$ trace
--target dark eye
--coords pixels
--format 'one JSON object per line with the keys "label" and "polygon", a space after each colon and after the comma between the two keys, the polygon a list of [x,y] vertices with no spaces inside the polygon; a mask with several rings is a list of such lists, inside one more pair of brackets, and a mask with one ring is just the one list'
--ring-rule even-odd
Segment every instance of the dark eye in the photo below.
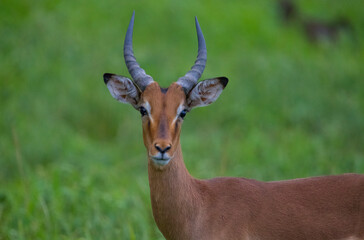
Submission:
{"label": "dark eye", "polygon": [[142,117],[146,115],[148,115],[148,114],[147,110],[143,107],[140,107],[139,110],[141,114]]}
{"label": "dark eye", "polygon": [[179,115],[182,119],[186,116],[187,112],[187,110],[185,109],[181,111]]}

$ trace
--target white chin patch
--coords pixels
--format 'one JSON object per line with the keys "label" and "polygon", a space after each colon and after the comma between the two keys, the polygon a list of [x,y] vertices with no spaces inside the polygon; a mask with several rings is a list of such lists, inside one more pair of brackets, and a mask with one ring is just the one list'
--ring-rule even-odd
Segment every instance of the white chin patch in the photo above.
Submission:
{"label": "white chin patch", "polygon": [[151,159],[156,166],[164,166],[168,164],[170,162],[171,158],[168,154],[169,153],[166,153],[163,155],[160,153],[155,154],[157,155],[151,156]]}
{"label": "white chin patch", "polygon": [[170,161],[172,159],[168,158],[170,159],[156,159],[152,158],[153,163],[157,166],[160,167],[167,165]]}

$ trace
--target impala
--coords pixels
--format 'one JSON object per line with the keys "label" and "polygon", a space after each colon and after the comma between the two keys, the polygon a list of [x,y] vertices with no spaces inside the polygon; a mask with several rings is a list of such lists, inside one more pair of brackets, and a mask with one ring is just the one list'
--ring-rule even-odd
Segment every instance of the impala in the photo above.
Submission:
{"label": "impala", "polygon": [[207,56],[205,41],[197,19],[195,19],[198,39],[198,52],[197,59],[189,72],[166,88],[161,88],[139,65],[134,56],[132,45],[132,38],[134,19],[133,13],[126,35],[124,46],[124,56],[127,68],[133,80],[126,77],[108,73],[104,73],[104,81],[112,96],[121,102],[130,104],[141,113],[144,144],[147,150],[150,193],[154,219],[158,227],[166,239],[217,239],[286,240],[316,239],[345,240],[364,239],[364,175],[356,174],[349,174],[270,182],[263,182],[251,179],[226,177],[203,180],[193,178],[185,167],[180,142],[180,133],[184,117],[191,109],[208,105],[217,99],[229,81],[226,77],[218,77],[198,82],[205,67]]}

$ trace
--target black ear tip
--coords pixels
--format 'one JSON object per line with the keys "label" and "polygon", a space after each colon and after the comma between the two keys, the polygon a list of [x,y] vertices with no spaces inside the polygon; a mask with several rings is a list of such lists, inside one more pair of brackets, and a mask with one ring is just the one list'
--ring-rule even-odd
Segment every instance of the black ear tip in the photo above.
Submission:
{"label": "black ear tip", "polygon": [[229,78],[223,77],[219,77],[220,84],[221,83],[223,86],[224,89],[227,85],[229,80],[227,79]]}
{"label": "black ear tip", "polygon": [[104,83],[107,84],[107,83],[111,78],[113,75],[114,74],[106,73],[103,75]]}

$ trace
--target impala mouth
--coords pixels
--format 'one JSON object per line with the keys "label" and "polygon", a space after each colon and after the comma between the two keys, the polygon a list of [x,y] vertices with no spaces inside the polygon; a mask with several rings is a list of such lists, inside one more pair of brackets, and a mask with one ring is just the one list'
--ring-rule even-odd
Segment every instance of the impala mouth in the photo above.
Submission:
{"label": "impala mouth", "polygon": [[166,156],[162,157],[157,156],[157,157],[154,156],[152,157],[151,158],[154,164],[156,164],[158,166],[164,166],[168,164],[170,162],[171,158]]}

